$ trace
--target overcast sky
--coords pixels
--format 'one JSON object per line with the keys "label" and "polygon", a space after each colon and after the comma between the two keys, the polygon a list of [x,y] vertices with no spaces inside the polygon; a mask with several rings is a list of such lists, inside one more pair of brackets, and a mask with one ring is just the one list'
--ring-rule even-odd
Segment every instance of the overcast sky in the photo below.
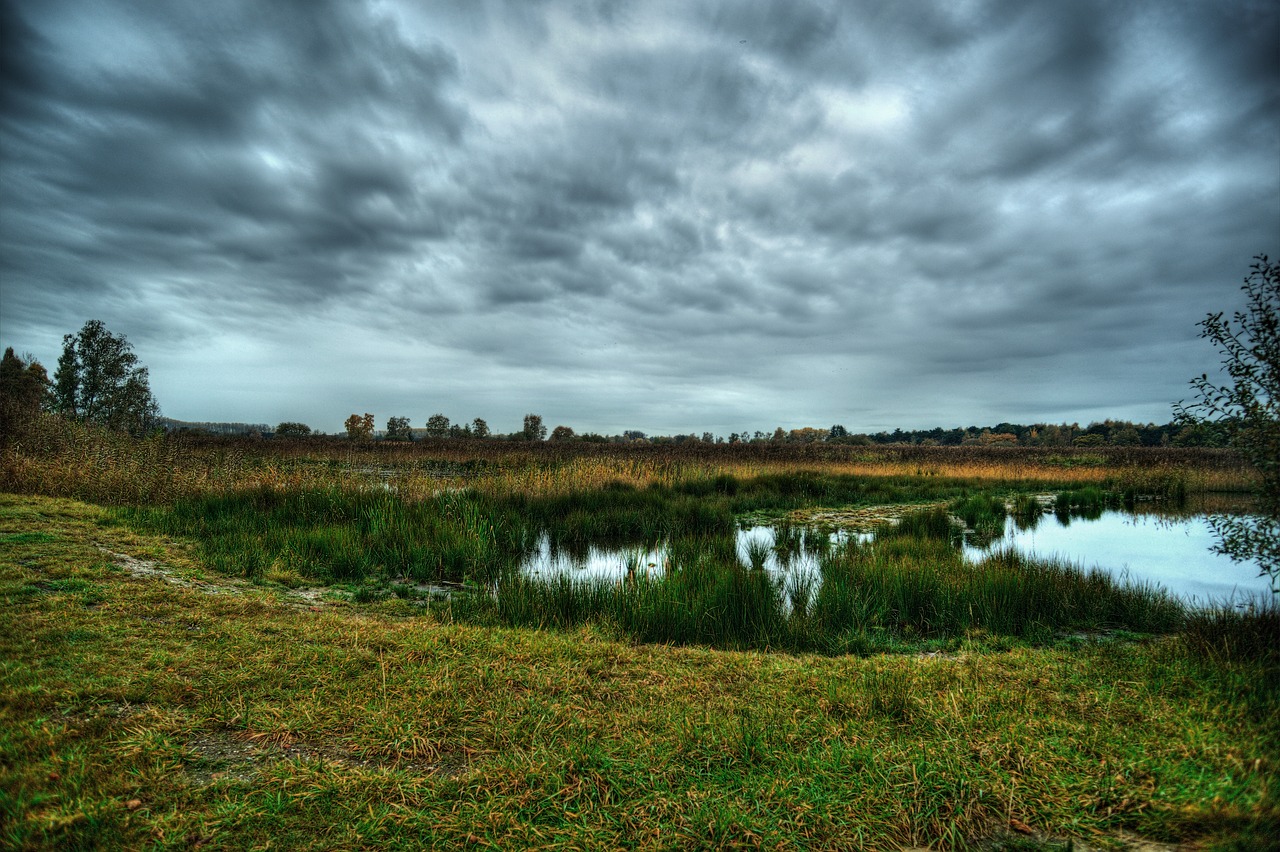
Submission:
{"label": "overcast sky", "polygon": [[583,432],[720,433],[843,424],[852,431],[1037,421],[1167,420],[1192,378],[1218,362],[1195,324],[1211,311],[1236,309],[1253,254],[1280,255],[1280,10],[1273,0],[738,2],[236,0],[0,0],[0,343],[55,367],[63,335],[96,318],[132,342],[165,415],[185,420],[300,421],[333,432],[351,412],[404,416],[420,427],[433,412],[514,432],[527,411]]}

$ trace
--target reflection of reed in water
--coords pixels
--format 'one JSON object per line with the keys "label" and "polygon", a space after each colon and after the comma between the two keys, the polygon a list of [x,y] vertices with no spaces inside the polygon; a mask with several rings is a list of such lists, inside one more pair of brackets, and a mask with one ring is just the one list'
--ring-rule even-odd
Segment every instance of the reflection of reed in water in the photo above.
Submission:
{"label": "reflection of reed in water", "polygon": [[769,558],[773,551],[769,544],[758,539],[753,539],[746,544],[745,553],[749,566],[752,570],[761,571],[765,569]]}
{"label": "reflection of reed in water", "polygon": [[1252,494],[1237,492],[1208,492],[1190,495],[1176,505],[1170,501],[1137,502],[1131,510],[1135,515],[1150,516],[1170,520],[1184,520],[1204,515],[1236,515],[1257,513],[1257,500]]}

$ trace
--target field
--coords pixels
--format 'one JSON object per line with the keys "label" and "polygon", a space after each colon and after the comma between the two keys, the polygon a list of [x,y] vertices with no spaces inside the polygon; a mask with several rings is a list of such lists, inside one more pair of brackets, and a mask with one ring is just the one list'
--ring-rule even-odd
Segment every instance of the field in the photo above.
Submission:
{"label": "field", "polygon": [[[1053,565],[1000,560],[963,574],[949,541],[961,516],[971,528],[1033,493],[1077,501],[1158,498],[1172,503],[1250,487],[1248,472],[1230,455],[1200,451],[1042,451],[963,448],[557,446],[451,441],[403,445],[308,442],[134,441],[61,425],[5,455],[0,515],[3,670],[0,728],[0,843],[13,848],[540,848],[1157,849],[1257,849],[1280,834],[1276,773],[1280,742],[1280,617],[1274,609],[1195,613],[1149,590],[1130,590]],[[802,606],[723,554],[722,536],[744,514],[787,523],[814,510],[888,505],[921,507],[871,543],[825,554],[822,584]],[[534,584],[509,568],[536,531],[570,548],[607,537],[638,543],[666,536],[678,565],[663,581],[596,585]],[[428,582],[459,589],[447,600],[417,591]]]}

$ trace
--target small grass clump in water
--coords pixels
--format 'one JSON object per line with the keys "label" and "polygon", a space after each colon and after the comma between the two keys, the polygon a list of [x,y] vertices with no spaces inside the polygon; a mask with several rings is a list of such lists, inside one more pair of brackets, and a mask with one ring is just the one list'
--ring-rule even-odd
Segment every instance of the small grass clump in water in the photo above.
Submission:
{"label": "small grass clump in water", "polygon": [[1019,494],[1014,499],[1011,514],[1018,529],[1023,531],[1035,529],[1043,518],[1045,510],[1039,499],[1035,496],[1030,494]]}
{"label": "small grass clump in water", "polygon": [[1003,500],[990,495],[975,495],[953,502],[949,511],[964,522],[968,531],[970,542],[976,546],[984,546],[998,539],[1003,535],[1006,515],[1006,507]]}
{"label": "small grass clump in water", "polygon": [[1068,520],[1072,517],[1079,517],[1087,519],[1099,519],[1105,509],[1119,508],[1121,504],[1121,496],[1117,493],[1093,486],[1086,486],[1081,488],[1070,489],[1060,492],[1054,500],[1054,512],[1059,518]]}

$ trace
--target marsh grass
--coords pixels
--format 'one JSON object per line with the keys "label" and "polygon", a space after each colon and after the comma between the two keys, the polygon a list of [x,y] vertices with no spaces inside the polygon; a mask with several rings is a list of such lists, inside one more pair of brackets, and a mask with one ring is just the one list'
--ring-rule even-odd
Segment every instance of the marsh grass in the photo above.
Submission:
{"label": "marsh grass", "polygon": [[983,547],[1003,536],[1007,512],[1004,500],[993,495],[971,495],[954,502],[950,506],[950,512],[964,522],[968,539],[973,546]]}
{"label": "marsh grass", "polygon": [[748,567],[755,571],[764,571],[771,557],[775,555],[775,545],[756,539],[747,542],[745,549],[745,554]]}
{"label": "marsh grass", "polygon": [[1098,569],[1086,572],[1064,562],[1031,558],[1000,550],[975,565],[966,561],[958,547],[958,529],[945,509],[939,508],[906,516],[899,523],[883,527],[872,542],[849,541],[828,551],[820,558],[820,576],[777,574],[763,570],[774,549],[764,540],[749,540],[741,560],[733,549],[703,538],[671,547],[670,567],[661,575],[629,573],[625,579],[577,579],[564,573],[546,579],[513,572],[499,580],[493,597],[475,605],[471,616],[511,626],[574,628],[587,624],[618,630],[637,641],[845,654],[866,654],[931,642],[957,642],[976,632],[1046,644],[1067,633],[1121,629],[1144,634],[1169,634],[1181,626],[1186,611],[1179,601],[1156,587],[1122,584]]}
{"label": "marsh grass", "polygon": [[[920,501],[963,494],[972,484],[947,478],[868,477],[795,470],[742,478],[729,473],[691,472],[687,466],[663,465],[648,469],[637,461],[624,471],[572,458],[563,465],[599,488],[563,489],[563,468],[542,471],[556,486],[545,490],[530,480],[525,492],[509,490],[508,470],[474,475],[471,487],[461,488],[437,481],[429,491],[421,487],[422,463],[413,468],[414,476],[386,478],[367,462],[359,475],[349,476],[349,467],[303,466],[305,473],[282,479],[279,468],[255,469],[261,481],[249,487],[251,464],[235,461],[214,485],[141,506],[126,498],[123,516],[131,523],[197,540],[209,565],[233,574],[282,582],[350,582],[404,576],[419,580],[489,580],[545,536],[553,551],[581,554],[605,541],[627,547],[689,538],[706,540],[730,536],[741,511],[765,511],[780,516],[797,507],[874,504],[885,500]],[[811,534],[782,522],[773,552],[782,565],[802,550],[825,550],[827,536]],[[958,503],[960,512],[984,511],[973,521],[986,530],[998,500],[971,495]],[[537,478],[539,467],[518,466],[519,476]]]}
{"label": "marsh grass", "polygon": [[[1266,660],[1280,665],[1280,602],[1273,596],[1260,598],[1241,604],[1224,603],[1216,607],[1196,611],[1188,616],[1180,636],[1187,649],[1196,656],[1219,663],[1230,664],[1253,660]],[[1274,684],[1280,691],[1280,680]]]}
{"label": "marsh grass", "polygon": [[1019,530],[1034,530],[1043,518],[1045,513],[1044,507],[1037,496],[1032,494],[1017,494],[1014,499],[1010,512]]}
{"label": "marsh grass", "polygon": [[[780,522],[772,547],[754,546],[741,566],[732,541],[735,518],[745,512],[785,513],[801,508],[947,500],[976,536],[993,535],[1002,527],[1005,508],[997,493],[1027,494],[1045,481],[1011,479],[1032,471],[1061,486],[1056,507],[1066,513],[1099,511],[1123,493],[1107,483],[1188,482],[1161,453],[1144,469],[1141,455],[1099,456],[1103,463],[1063,468],[1043,454],[872,452],[863,457],[843,448],[832,456],[653,452],[628,454],[469,445],[378,448],[311,443],[270,451],[249,443],[190,444],[164,439],[136,442],[57,422],[39,450],[5,456],[21,469],[5,468],[22,485],[125,505],[120,517],[137,528],[193,541],[204,564],[220,572],[292,586],[307,583],[346,583],[365,601],[382,596],[376,587],[398,580],[493,583],[545,538],[553,550],[580,553],[605,540],[631,549],[669,541],[671,567],[663,576],[610,591],[536,593],[531,583],[504,582],[499,594],[519,594],[523,602],[489,613],[483,600],[461,608],[506,624],[599,624],[663,642],[864,653],[927,639],[952,639],[974,629],[1038,641],[1067,630],[1119,627],[1139,632],[1164,632],[1176,627],[1176,608],[1151,590],[1119,587],[1064,566],[996,554],[977,566],[966,565],[953,546],[962,531],[943,512],[919,513],[880,533],[875,547],[831,549],[826,537]],[[785,568],[794,553],[822,553],[822,580],[803,590],[803,606],[794,606],[791,591],[762,570],[771,558]],[[545,599],[549,612],[539,616],[532,601]],[[76,467],[98,471],[74,480]]]}
{"label": "marsh grass", "polygon": [[[1013,817],[1047,834],[1109,838],[1122,829],[1165,839],[1266,838],[1280,833],[1275,791],[1277,684],[1273,614],[1233,612],[1184,624],[1185,613],[1157,592],[1005,553],[969,566],[953,546],[960,530],[943,512],[910,517],[869,544],[834,546],[803,533],[798,547],[822,554],[821,576],[775,576],[739,563],[731,532],[738,515],[1051,492],[1165,496],[1248,489],[1251,475],[1231,454],[1181,450],[1056,452],[986,448],[722,447],[608,447],[445,441],[409,445],[125,438],[52,419],[0,456],[0,487],[11,492],[77,497],[120,509],[107,513],[65,500],[0,495],[0,845],[16,848],[613,848],[960,848],[996,837]],[[545,534],[567,551],[612,536],[631,548],[669,540],[667,570],[614,583],[531,582],[506,568]],[[470,592],[432,600],[405,580],[471,579]],[[165,563],[164,575],[129,573],[113,552]],[[291,586],[337,582],[347,593],[302,597]],[[782,533],[772,556],[796,551],[795,532]]]}
{"label": "marsh grass", "polygon": [[782,581],[763,570],[751,570],[734,561],[726,564],[703,553],[662,575],[636,574],[621,580],[600,578],[578,579],[560,573],[544,579],[513,571],[498,581],[493,598],[485,600],[470,617],[483,619],[487,614],[505,626],[573,628],[589,625],[620,632],[638,641],[677,645],[702,644],[725,648],[765,648],[786,646],[787,614]]}
{"label": "marsh grass", "polygon": [[[1134,836],[1203,849],[1261,848],[1280,832],[1274,785],[1280,703],[1275,663],[1243,658],[1224,665],[1177,642],[1078,641],[1075,645],[993,651],[968,638],[950,654],[833,657],[716,651],[614,641],[608,630],[536,631],[441,622],[394,597],[363,604],[302,605],[288,593],[219,576],[162,537],[129,531],[100,510],[70,501],[0,495],[0,846],[17,849],[640,848],[985,848],[1000,843],[1013,819],[1064,849],[1068,838],[1121,849]],[[165,576],[132,574],[110,552],[142,559]],[[719,584],[718,574],[689,582]]]}
{"label": "marsh grass", "polygon": [[526,545],[522,527],[513,524],[486,496],[467,492],[443,491],[425,500],[408,500],[385,490],[316,489],[284,491],[264,488],[177,501],[166,507],[125,509],[121,517],[141,528],[194,539],[206,564],[223,573],[251,578],[300,577],[320,584],[406,577],[419,582],[442,580],[490,580],[500,568],[516,559]]}
{"label": "marsh grass", "polygon": [[108,505],[134,505],[254,488],[303,489],[332,486],[337,479],[349,487],[393,486],[399,494],[419,499],[460,481],[494,496],[529,495],[542,497],[600,490],[622,483],[637,489],[674,488],[693,496],[732,497],[735,515],[763,506],[799,505],[824,500],[861,505],[956,498],[964,488],[1075,487],[1091,484],[1125,493],[1166,495],[1249,490],[1257,478],[1239,458],[1225,451],[1152,448],[1079,451],[1030,448],[956,447],[858,447],[822,444],[785,446],[680,444],[651,446],[451,440],[408,442],[354,442],[333,438],[257,440],[176,435],[137,439],[48,416],[39,419],[30,434],[0,450],[0,488],[10,492],[71,496]]}

